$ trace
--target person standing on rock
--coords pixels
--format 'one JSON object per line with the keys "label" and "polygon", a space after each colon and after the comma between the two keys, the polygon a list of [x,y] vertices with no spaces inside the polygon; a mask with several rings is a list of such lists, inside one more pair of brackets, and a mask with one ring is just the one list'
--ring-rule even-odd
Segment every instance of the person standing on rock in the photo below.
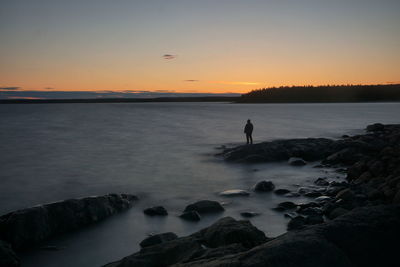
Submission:
{"label": "person standing on rock", "polygon": [[253,144],[253,141],[252,136],[253,128],[254,128],[252,123],[251,123],[250,119],[248,119],[244,129],[244,133],[246,134],[247,144]]}

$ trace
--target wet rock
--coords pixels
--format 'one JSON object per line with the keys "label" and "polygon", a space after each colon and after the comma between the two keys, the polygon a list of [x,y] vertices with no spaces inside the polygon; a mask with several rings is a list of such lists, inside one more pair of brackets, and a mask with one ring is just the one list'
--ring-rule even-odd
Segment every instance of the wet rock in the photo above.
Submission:
{"label": "wet rock", "polygon": [[250,194],[249,192],[245,190],[234,189],[232,190],[228,190],[224,191],[219,194],[221,196],[229,197],[242,196],[249,196]]}
{"label": "wet rock", "polygon": [[260,213],[254,212],[241,212],[240,214],[241,216],[246,218],[250,218],[260,215]]}
{"label": "wet rock", "polygon": [[163,233],[150,236],[146,238],[142,241],[141,240],[140,245],[143,249],[143,247],[147,247],[159,244],[173,240],[177,239],[178,237],[175,233],[169,232],[165,233]]}
{"label": "wet rock", "polygon": [[290,192],[283,195],[286,197],[291,197],[289,198],[298,197],[301,195],[298,193],[294,192]]}
{"label": "wet rock", "polygon": [[306,218],[302,216],[297,216],[290,220],[287,227],[288,231],[302,229],[306,224]]}
{"label": "wet rock", "polygon": [[216,201],[206,200],[202,200],[197,202],[196,202],[187,206],[184,211],[185,212],[191,211],[195,211],[201,214],[211,213],[220,212],[224,211],[224,209],[220,203]]}
{"label": "wet rock", "polygon": [[198,221],[202,218],[201,217],[198,212],[194,211],[186,211],[188,212],[183,212],[179,217],[186,220],[191,221]]}
{"label": "wet rock", "polygon": [[156,206],[154,207],[148,208],[142,211],[147,215],[152,216],[164,216],[168,215],[168,213],[166,209],[162,206]]}
{"label": "wet rock", "polygon": [[318,178],[318,179],[314,181],[314,185],[315,184],[319,186],[328,186],[329,184],[329,182],[325,179],[327,178]]}
{"label": "wet rock", "polygon": [[322,196],[322,193],[317,191],[310,191],[312,192],[308,192],[303,195],[307,197],[313,197],[311,198],[315,197],[319,197]]}
{"label": "wet rock", "polygon": [[259,192],[269,192],[274,190],[275,189],[275,185],[270,181],[265,181],[265,180],[257,183],[254,187],[254,191]]}
{"label": "wet rock", "polygon": [[1,240],[0,241],[0,266],[9,267],[16,267],[20,266],[20,261],[19,259],[9,244]]}
{"label": "wet rock", "polygon": [[294,209],[298,206],[295,203],[288,201],[284,202],[282,202],[278,204],[277,208],[280,210],[287,210]]}
{"label": "wet rock", "polygon": [[339,207],[338,207],[334,209],[332,209],[334,210],[330,212],[328,216],[330,220],[331,219],[334,219],[345,214],[349,212],[349,210]]}
{"label": "wet rock", "polygon": [[293,166],[303,166],[307,164],[306,161],[303,160],[303,159],[295,157],[291,157],[290,159],[289,157],[288,163]]}
{"label": "wet rock", "polygon": [[306,217],[306,224],[308,225],[312,225],[324,223],[324,220],[322,215],[318,214],[312,214],[314,215],[310,215]]}
{"label": "wet rock", "polygon": [[299,208],[297,212],[304,215],[321,215],[322,213],[322,209],[318,207],[309,207],[305,208]]}
{"label": "wet rock", "polygon": [[33,246],[51,237],[67,232],[79,229],[90,224],[100,221],[114,214],[130,208],[137,199],[135,196],[123,194],[111,194],[102,196],[73,199],[42,205],[9,213],[0,217],[0,238],[10,243],[13,248],[17,250]]}
{"label": "wet rock", "polygon": [[375,124],[368,125],[366,128],[367,131],[370,132],[382,131],[386,128],[385,127],[383,124],[379,123],[375,123]]}
{"label": "wet rock", "polygon": [[336,196],[337,199],[343,199],[345,201],[350,201],[354,199],[355,195],[351,190],[347,188],[348,189],[345,189],[339,192]]}
{"label": "wet rock", "polygon": [[283,195],[291,192],[290,190],[286,189],[277,189],[273,192],[278,195]]}
{"label": "wet rock", "polygon": [[327,196],[319,196],[321,197],[317,197],[314,201],[318,203],[324,203],[328,201],[332,201],[333,199],[331,197]]}

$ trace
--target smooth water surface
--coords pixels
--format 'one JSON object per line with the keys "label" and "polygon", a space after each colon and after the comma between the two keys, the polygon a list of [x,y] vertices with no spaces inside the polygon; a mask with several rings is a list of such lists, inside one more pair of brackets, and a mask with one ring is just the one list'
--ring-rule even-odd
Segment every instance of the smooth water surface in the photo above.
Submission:
{"label": "smooth water surface", "polygon": [[[400,103],[326,104],[245,104],[211,103],[119,103],[115,104],[34,104],[0,105],[0,214],[43,203],[71,198],[105,194],[112,192],[137,194],[141,199],[132,209],[95,225],[50,241],[45,245],[55,245],[64,248],[58,251],[33,250],[22,255],[23,266],[98,266],[120,258],[138,250],[138,243],[150,233],[172,231],[180,235],[186,235],[206,226],[223,216],[230,216],[240,219],[240,211],[255,211],[263,214],[250,220],[270,237],[285,232],[287,218],[271,209],[278,203],[289,199],[271,194],[253,194],[249,197],[233,198],[218,197],[218,192],[229,189],[249,189],[258,181],[265,179],[274,181],[277,187],[297,190],[298,186],[322,176],[328,176],[334,178],[339,175],[329,170],[312,168],[312,164],[302,167],[290,167],[285,162],[267,164],[247,165],[226,163],[213,155],[219,152],[216,148],[221,145],[237,145],[244,142],[243,128],[248,117],[252,120],[255,128],[253,136],[255,142],[281,138],[320,137],[338,138],[343,134],[360,133],[367,124],[378,122],[385,123],[400,123]],[[199,223],[186,222],[177,217],[186,205],[200,199],[224,200],[227,210],[221,214],[203,217]],[[162,205],[166,207],[170,215],[164,218],[154,218],[143,215],[142,209],[155,205]],[[295,202],[308,201],[296,197]]]}

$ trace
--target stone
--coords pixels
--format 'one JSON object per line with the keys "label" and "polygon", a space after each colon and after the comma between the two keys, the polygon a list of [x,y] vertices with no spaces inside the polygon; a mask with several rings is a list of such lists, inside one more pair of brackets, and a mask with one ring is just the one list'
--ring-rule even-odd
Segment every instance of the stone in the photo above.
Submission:
{"label": "stone", "polygon": [[222,205],[218,202],[216,201],[206,200],[202,200],[197,202],[196,202],[187,206],[186,207],[184,211],[185,212],[191,211],[195,211],[199,213],[200,215],[202,214],[220,212],[225,211]]}
{"label": "stone", "polygon": [[273,192],[278,195],[283,195],[291,192],[290,190],[286,189],[277,189]]}
{"label": "stone", "polygon": [[312,214],[314,215],[310,215],[306,217],[306,224],[308,225],[312,225],[324,223],[324,220],[322,215],[318,214]]}
{"label": "stone", "polygon": [[375,124],[368,125],[366,128],[367,131],[370,132],[382,131],[386,128],[385,127],[383,124],[379,123],[375,123]]}
{"label": "stone", "polygon": [[275,185],[270,181],[265,181],[265,180],[257,183],[254,187],[254,191],[259,192],[269,192],[274,190],[275,189]]}
{"label": "stone", "polygon": [[310,191],[312,192],[308,192],[303,195],[307,197],[313,197],[311,198],[315,197],[319,197],[322,196],[322,193],[317,191]]}
{"label": "stone", "polygon": [[280,208],[282,208],[284,210],[294,209],[298,206],[295,203],[288,201],[284,202],[279,203],[277,207]]}
{"label": "stone", "polygon": [[306,218],[302,216],[297,216],[293,218],[289,221],[289,222],[287,227],[288,231],[301,229],[302,228],[306,225]]}
{"label": "stone", "polygon": [[228,190],[224,191],[219,194],[221,196],[229,197],[242,196],[248,196],[251,194],[248,191],[244,190],[236,189],[232,189],[234,190]]}
{"label": "stone", "polygon": [[147,247],[159,244],[173,240],[177,239],[178,237],[175,233],[169,232],[165,233],[163,233],[150,236],[146,238],[140,242],[140,245],[143,249],[143,247]]}
{"label": "stone", "polygon": [[290,159],[289,157],[288,163],[293,166],[303,166],[307,164],[306,161],[305,161],[301,158],[295,157],[291,157]]}
{"label": "stone", "polygon": [[191,221],[198,221],[202,218],[201,217],[198,212],[192,210],[192,211],[183,212],[179,217],[186,220]]}
{"label": "stone", "polygon": [[2,240],[0,240],[0,266],[9,267],[19,267],[20,265],[20,261],[19,259],[9,244]]}
{"label": "stone", "polygon": [[328,216],[329,218],[330,219],[334,219],[345,214],[349,212],[350,211],[341,207],[336,207],[338,208],[332,209],[334,210],[330,212]]}
{"label": "stone", "polygon": [[327,178],[318,178],[318,179],[314,181],[314,185],[315,184],[319,186],[328,186],[329,184],[329,182],[325,179]]}
{"label": "stone", "polygon": [[260,215],[260,213],[254,212],[241,212],[240,214],[241,216],[246,218],[250,218]]}
{"label": "stone", "polygon": [[336,196],[337,199],[343,199],[345,201],[349,201],[353,199],[354,199],[355,195],[348,187],[347,189],[345,189],[339,192]]}
{"label": "stone", "polygon": [[0,217],[0,238],[8,242],[15,250],[19,250],[34,246],[51,237],[78,229],[102,220],[112,215],[130,208],[138,198],[132,195],[122,194],[110,194],[108,195],[82,198],[80,199],[73,199],[41,205],[8,213]]}
{"label": "stone", "polygon": [[144,210],[143,209],[144,214],[151,216],[164,216],[168,215],[168,213],[166,209],[162,206],[156,206],[154,207],[148,208]]}

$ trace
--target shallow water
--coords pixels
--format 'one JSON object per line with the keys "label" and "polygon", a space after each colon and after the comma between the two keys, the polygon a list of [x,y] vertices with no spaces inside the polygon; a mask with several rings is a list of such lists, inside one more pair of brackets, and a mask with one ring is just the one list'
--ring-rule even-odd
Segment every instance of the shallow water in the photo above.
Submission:
{"label": "shallow water", "polygon": [[[58,251],[34,251],[23,254],[23,266],[98,266],[120,258],[138,250],[138,243],[149,233],[172,231],[180,235],[186,235],[206,226],[222,216],[232,216],[239,219],[241,211],[249,210],[263,213],[250,221],[271,237],[285,232],[286,219],[282,214],[271,210],[276,204],[289,199],[271,194],[253,194],[249,197],[231,198],[218,197],[218,192],[230,189],[249,189],[258,181],[265,179],[273,181],[279,187],[297,190],[298,186],[322,176],[335,177],[339,175],[329,170],[311,168],[312,164],[302,167],[292,167],[284,163],[246,165],[226,163],[214,156],[219,145],[236,145],[244,142],[243,129],[246,119],[251,118],[255,127],[254,142],[281,138],[314,137],[338,137],[345,133],[350,134],[358,133],[369,123],[400,123],[400,103],[338,104],[246,104],[210,103],[122,103],[118,104],[70,104],[0,105],[0,213],[30,206],[69,198],[105,194],[111,192],[131,193],[139,196],[141,200],[130,210],[91,227],[50,241],[45,244],[65,247]],[[186,205],[200,199],[212,199],[226,202],[226,211],[218,215],[205,217],[198,223],[185,222],[176,217]],[[171,214],[165,218],[150,218],[143,215],[142,209],[154,205],[164,205]],[[297,203],[308,199],[296,198]]]}

